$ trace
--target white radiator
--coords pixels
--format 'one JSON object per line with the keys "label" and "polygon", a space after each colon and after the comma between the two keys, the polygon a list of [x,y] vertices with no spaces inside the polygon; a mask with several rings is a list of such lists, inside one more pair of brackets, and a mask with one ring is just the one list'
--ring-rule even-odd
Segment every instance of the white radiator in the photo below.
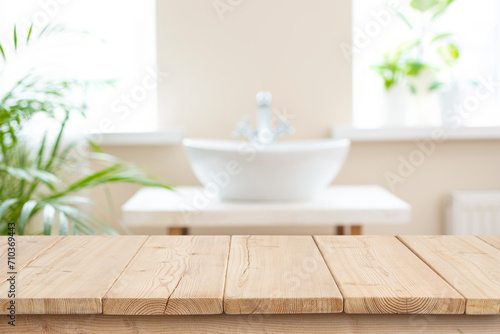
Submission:
{"label": "white radiator", "polygon": [[458,235],[500,235],[500,191],[456,191],[451,194],[448,205],[446,217],[447,229],[447,234]]}

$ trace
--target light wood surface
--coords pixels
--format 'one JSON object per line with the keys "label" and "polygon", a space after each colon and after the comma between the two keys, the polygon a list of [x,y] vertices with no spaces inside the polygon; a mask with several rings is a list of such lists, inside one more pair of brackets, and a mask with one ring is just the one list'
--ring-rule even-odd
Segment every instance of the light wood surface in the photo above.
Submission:
{"label": "light wood surface", "polygon": [[500,249],[500,235],[495,235],[497,236],[479,236],[477,237],[484,241],[498,249]]}
{"label": "light wood surface", "polygon": [[[17,280],[16,310],[17,314],[90,314],[102,312],[102,298],[124,268],[146,239],[146,236],[70,236],[63,239],[47,250],[18,273]],[[8,281],[0,284],[0,313],[5,315],[7,302]]]}
{"label": "light wood surface", "polygon": [[314,236],[316,241],[340,289],[344,299],[344,312],[349,313],[414,314],[460,314],[464,312],[465,299],[439,277],[436,273],[429,268],[398,240],[391,236],[361,236],[357,237],[327,236]]}
{"label": "light wood surface", "polygon": [[311,200],[296,202],[253,202],[221,201],[211,195],[207,196],[203,187],[177,187],[176,192],[155,188],[143,188],[121,207],[124,221],[128,226],[143,227],[242,226],[258,226],[325,225],[330,226],[339,225],[402,224],[409,223],[411,206],[380,186],[367,185],[365,186],[334,186],[326,189]]}
{"label": "light wood surface", "polygon": [[67,315],[19,316],[17,327],[7,327],[5,320],[0,323],[0,333],[54,333],[63,334],[86,333],[100,333],[104,334],[121,333],[196,334],[200,333],[255,334],[266,333],[289,334],[324,334],[328,333],[343,334],[361,333],[392,334],[447,334],[451,333],[472,334],[500,334],[500,317],[488,316],[442,315],[362,315],[340,314],[262,315],[224,315],[192,316],[121,316],[99,315]]}
{"label": "light wood surface", "polygon": [[230,314],[249,314],[253,313],[268,314],[295,313],[334,313],[342,311],[342,297],[324,261],[311,236],[232,236],[224,301],[224,312]]}
{"label": "light wood surface", "polygon": [[[500,250],[478,237],[400,237],[404,242],[389,236],[297,236],[72,236],[68,237],[18,237],[17,258],[19,264],[26,263],[16,276],[16,314],[119,314],[126,322],[133,315],[157,315],[215,314],[223,312],[231,314],[248,314],[265,319],[269,314],[326,313],[345,313],[399,313],[422,314],[464,313],[467,305],[467,314],[498,314],[500,307]],[[8,282],[4,281],[0,286],[0,313],[6,313]]]}
{"label": "light wood surface", "polygon": [[146,242],[114,284],[103,300],[103,314],[138,315],[179,314],[220,314],[223,310],[223,293],[230,240],[230,236],[151,236]]}
{"label": "light wood surface", "polygon": [[8,266],[8,257],[10,245],[8,245],[8,236],[0,236],[0,264],[5,270],[0,273],[0,283],[4,282],[12,275],[8,272],[17,272],[23,269],[27,265],[38,257],[38,256],[51,247],[63,237],[59,236],[15,236],[15,259],[12,259],[15,268],[12,271]]}
{"label": "light wood surface", "polygon": [[467,299],[466,314],[500,314],[500,250],[473,236],[405,236],[400,239],[435,271],[448,282]]}

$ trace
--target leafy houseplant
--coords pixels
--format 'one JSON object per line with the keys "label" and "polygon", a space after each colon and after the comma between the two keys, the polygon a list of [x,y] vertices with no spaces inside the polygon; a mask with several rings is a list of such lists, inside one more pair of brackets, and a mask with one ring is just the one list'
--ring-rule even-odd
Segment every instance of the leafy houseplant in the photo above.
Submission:
{"label": "leafy houseplant", "polygon": [[[28,73],[0,96],[0,234],[7,234],[8,223],[15,222],[16,233],[22,235],[35,223],[35,216],[43,219],[43,227],[35,233],[50,234],[57,230],[61,234],[117,234],[115,230],[106,223],[86,212],[80,207],[92,202],[80,194],[84,190],[119,182],[131,183],[155,187],[172,188],[154,181],[137,168],[101,152],[95,143],[87,142],[94,151],[81,155],[78,151],[81,141],[76,139],[66,144],[64,138],[70,118],[76,113],[85,113],[86,107],[84,101],[75,103],[74,92],[82,92],[90,88],[94,83],[71,80],[54,80]],[[39,141],[28,140],[23,133],[24,127],[40,113],[55,120],[58,134],[52,139],[46,131]],[[40,40],[45,37],[61,30],[60,26],[47,26],[35,36],[32,25],[26,38],[21,39],[14,26],[12,53],[15,55],[21,47],[27,48],[34,39]],[[97,171],[85,170],[82,163],[91,159],[102,167]],[[75,181],[66,176],[68,170],[73,170],[78,167],[80,173]],[[0,55],[5,67],[7,63],[7,49],[0,44]],[[0,71],[0,82],[4,81]]]}
{"label": "leafy houseplant", "polygon": [[[451,41],[454,34],[447,32],[431,35],[428,33],[429,29],[433,22],[445,12],[448,7],[454,0],[410,0],[410,7],[420,13],[426,23],[421,28],[418,38],[405,42],[397,46],[395,50],[384,54],[384,59],[382,63],[372,66],[372,69],[383,79],[385,89],[389,90],[400,83],[406,84],[413,94],[417,94],[419,87],[415,83],[415,79],[426,74],[433,78],[423,88],[430,92],[437,90],[445,84],[438,77],[441,70],[445,69],[450,71],[457,61],[460,55],[458,46]],[[400,18],[404,21],[410,30],[416,29],[402,13],[391,7],[388,7]],[[432,58],[439,59],[439,62],[428,60],[428,58]]]}

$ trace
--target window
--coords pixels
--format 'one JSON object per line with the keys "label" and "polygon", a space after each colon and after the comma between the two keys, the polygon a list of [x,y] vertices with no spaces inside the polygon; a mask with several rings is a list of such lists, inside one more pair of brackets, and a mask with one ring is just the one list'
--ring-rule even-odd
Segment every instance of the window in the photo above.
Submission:
{"label": "window", "polygon": [[[422,15],[410,7],[408,0],[353,0],[353,39],[352,43],[353,67],[354,125],[358,127],[378,127],[384,125],[387,96],[382,78],[370,67],[382,62],[384,53],[391,51],[403,42],[413,40],[419,37],[422,29],[427,29],[426,34],[429,38],[444,33],[453,33],[449,37],[459,48],[460,55],[451,72],[457,83],[458,95],[452,100],[443,98],[445,93],[439,93],[445,86],[436,91],[442,113],[446,113],[448,109],[456,111],[458,106],[464,104],[466,109],[471,109],[470,115],[462,119],[465,126],[500,125],[499,94],[498,90],[500,53],[499,24],[500,2],[492,0],[476,1],[455,0],[443,14],[435,19],[432,25],[422,26]],[[492,90],[487,98],[480,99],[475,107],[475,92],[479,89],[485,97],[487,90]],[[413,26],[413,30],[393,11],[387,7],[397,8]]]}
{"label": "window", "polygon": [[102,80],[116,79],[116,86],[90,91],[86,99],[89,106],[87,121],[84,130],[98,132],[129,132],[154,130],[156,126],[156,87],[157,81],[156,56],[155,0],[149,0],[71,0],[0,0],[1,41],[11,40],[13,27],[17,23],[17,31],[25,37],[32,22],[38,31],[48,24],[62,24],[68,31],[76,33],[61,34],[56,38],[39,45],[39,49],[31,54],[29,60],[25,60],[24,64],[35,64],[60,75],[75,79]]}

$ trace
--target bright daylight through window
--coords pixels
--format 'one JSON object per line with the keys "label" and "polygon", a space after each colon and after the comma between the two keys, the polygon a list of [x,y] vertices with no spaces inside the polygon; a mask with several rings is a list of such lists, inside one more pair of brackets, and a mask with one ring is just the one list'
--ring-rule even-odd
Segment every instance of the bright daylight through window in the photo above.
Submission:
{"label": "bright daylight through window", "polygon": [[443,5],[431,6],[436,1],[362,0],[353,0],[353,36],[352,45],[342,45],[345,55],[353,54],[354,125],[360,127],[401,126],[488,126],[500,124],[500,113],[498,109],[499,87],[499,64],[500,58],[499,21],[500,3],[494,0],[474,1],[439,1]]}
{"label": "bright daylight through window", "polygon": [[[80,80],[89,80],[106,89],[89,89],[84,99],[88,106],[88,110],[84,130],[90,132],[125,132],[150,131],[156,129],[156,88],[158,81],[156,60],[155,1],[115,0],[98,1],[94,0],[81,1],[53,0],[46,1],[34,0],[13,1],[0,0],[0,17],[1,31],[11,33],[13,25],[17,23],[17,30],[20,36],[27,36],[31,23],[33,23],[33,31],[39,33],[48,23],[66,31],[62,34],[58,34],[20,52],[23,61],[19,61],[21,67],[14,68],[12,58],[9,67],[14,82],[30,71],[43,68],[45,76],[49,72],[52,76]],[[2,41],[12,41],[12,35],[2,36]],[[7,86],[4,74],[2,86]]]}

